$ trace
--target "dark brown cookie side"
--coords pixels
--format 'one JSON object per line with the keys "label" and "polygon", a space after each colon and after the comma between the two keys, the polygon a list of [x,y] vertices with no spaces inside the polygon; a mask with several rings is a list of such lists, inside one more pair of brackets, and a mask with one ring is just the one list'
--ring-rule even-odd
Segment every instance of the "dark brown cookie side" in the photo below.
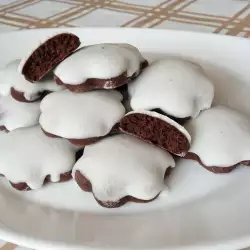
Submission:
{"label": "dark brown cookie side", "polygon": [[132,196],[126,196],[122,198],[118,201],[117,202],[109,201],[102,201],[98,200],[94,195],[94,197],[98,204],[102,206],[102,207],[109,208],[117,208],[122,206],[129,202],[140,203],[148,203],[153,201],[158,198],[158,197],[160,193],[153,198],[149,200],[144,200],[136,198]]}
{"label": "dark brown cookie side", "polygon": [[138,113],[134,113],[125,116],[120,122],[120,130],[125,133],[136,137],[148,143],[153,144],[170,152],[176,155],[185,155],[188,151],[190,147],[190,143],[184,134],[180,132],[177,128],[167,122],[155,117],[146,114]]}
{"label": "dark brown cookie side", "polygon": [[214,173],[219,174],[229,173],[235,169],[240,165],[250,166],[250,160],[242,161],[231,166],[224,167],[214,166],[206,166],[201,160],[199,156],[194,153],[190,152],[188,152],[184,158],[187,159],[197,161],[198,163],[209,171]]}
{"label": "dark brown cookie side", "polygon": [[123,102],[129,99],[128,89],[128,85],[126,84],[124,85],[123,85],[120,87],[116,88],[116,90],[122,94],[123,98]]}
{"label": "dark brown cookie side", "polygon": [[[66,139],[70,141],[73,145],[83,147],[81,146],[86,146],[94,143],[100,140],[105,137],[116,134],[120,132],[118,128],[118,124],[115,124],[111,130],[107,135],[99,137],[95,137],[83,139],[65,138],[63,139]],[[50,133],[46,131],[41,127],[41,129],[44,133],[47,136],[53,138],[64,138]]]}
{"label": "dark brown cookie side", "polygon": [[92,137],[94,138],[80,139],[68,139],[73,145],[78,146],[85,146],[90,145],[102,139],[104,137]]}
{"label": "dark brown cookie side", "polygon": [[[9,181],[12,186],[13,187],[18,190],[21,191],[28,191],[32,189],[27,185],[28,184],[24,182],[18,183],[13,183]],[[72,179],[72,171],[71,171],[64,173],[60,174],[60,178],[59,182],[65,182]],[[84,149],[81,149],[77,151],[75,155],[75,162],[79,161],[78,160],[83,154]],[[45,178],[43,185],[44,185],[51,182],[50,175],[47,175]],[[5,176],[1,174],[0,174],[0,176]]]}
{"label": "dark brown cookie side", "polygon": [[[57,76],[55,75],[56,84],[65,86],[69,91],[77,93],[82,92],[84,92],[96,89],[115,89],[127,84],[136,77],[137,77],[136,74],[130,77],[127,76],[127,72],[123,72],[122,74],[118,76],[113,78],[107,79],[90,78],[88,79],[83,83],[77,85],[73,85],[65,83]],[[149,62],[145,61],[141,63],[141,70],[147,67],[148,63]]]}
{"label": "dark brown cookie side", "polygon": [[76,157],[75,155],[76,163],[82,156],[84,151],[84,147],[83,149],[81,149],[76,152]]}
{"label": "dark brown cookie side", "polygon": [[[142,203],[146,203],[150,202],[154,200],[158,197],[160,193],[158,194],[153,198],[149,200],[138,199],[138,198],[131,196],[127,196],[123,197],[117,201],[103,201],[99,200],[95,197],[94,193],[92,193],[95,199],[100,206],[107,208],[115,208],[120,207],[127,203],[128,202]],[[92,192],[92,185],[90,181],[78,170],[76,170],[74,178],[76,182],[83,191],[88,192]],[[171,172],[171,168],[167,168],[164,175],[164,179],[168,177],[169,176]]]}
{"label": "dark brown cookie side", "polygon": [[[10,183],[12,186],[14,188],[20,191],[28,191],[32,189],[27,185],[28,184],[24,182],[18,183],[14,183],[10,182]],[[68,172],[60,174],[60,181],[59,179],[58,183],[61,182],[65,182],[71,179],[72,179],[71,171]],[[44,185],[50,183],[51,181],[50,175],[47,175],[44,180],[43,186]]]}
{"label": "dark brown cookie side", "polygon": [[40,80],[51,70],[68,56],[75,50],[80,46],[80,39],[76,35],[69,33],[62,33],[50,38],[39,46],[28,58],[22,68],[22,73],[29,82],[35,82]]}
{"label": "dark brown cookie side", "polygon": [[[63,139],[66,139],[70,141],[73,145],[78,146],[86,146],[96,142],[102,138],[103,137],[97,137],[95,138],[79,139],[75,139],[65,138]],[[53,134],[46,131],[42,128],[41,128],[45,135],[52,138],[63,138],[63,137],[58,136]]]}
{"label": "dark brown cookie side", "polygon": [[11,86],[11,90],[10,93],[13,99],[14,99],[19,102],[23,102],[30,103],[35,102],[41,100],[42,93],[39,93],[37,98],[33,100],[27,100],[24,95],[24,92],[19,91],[12,87]]}
{"label": "dark brown cookie side", "polygon": [[127,84],[128,80],[128,78],[126,74],[126,72],[125,72],[120,75],[116,77],[108,79],[101,79],[93,78],[87,79],[84,83],[76,85],[67,84],[62,82],[59,77],[55,76],[56,83],[59,85],[62,85],[66,87],[69,91],[77,93],[89,91],[97,89],[114,89],[119,87],[125,84]]}

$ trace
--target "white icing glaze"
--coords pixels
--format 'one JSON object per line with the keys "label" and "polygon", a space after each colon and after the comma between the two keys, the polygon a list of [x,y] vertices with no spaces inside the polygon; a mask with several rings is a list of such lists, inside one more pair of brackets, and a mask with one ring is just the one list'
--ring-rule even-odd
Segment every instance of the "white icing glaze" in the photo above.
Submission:
{"label": "white icing glaze", "polygon": [[126,114],[126,116],[129,115],[138,113],[147,115],[153,117],[157,118],[171,125],[177,129],[186,137],[190,144],[191,142],[191,137],[187,130],[182,126],[173,120],[166,116],[165,116],[153,111],[141,110],[137,110],[139,111],[132,111]]}
{"label": "white icing glaze", "polygon": [[217,106],[202,112],[196,119],[192,120],[185,126],[191,135],[192,139],[192,143],[189,151],[198,155],[203,163],[208,166],[228,167],[245,160],[250,160],[250,120],[242,114],[232,109],[221,106]]}
{"label": "white icing glaze", "polygon": [[117,135],[110,137],[108,137],[94,144],[85,147],[83,156],[78,160],[73,169],[73,177],[76,170],[78,170],[91,182],[94,195],[98,199],[102,201],[116,201],[125,196],[130,195],[139,199],[143,199],[148,200],[153,198],[165,188],[164,181],[164,176],[165,172],[168,167],[174,167],[175,163],[172,156],[167,152],[159,148],[128,135]]}
{"label": "white icing glaze", "polygon": [[[131,45],[127,44],[100,44],[84,47],[78,50],[62,62],[56,67],[54,71],[55,75],[59,77],[62,82],[73,85],[83,84],[88,78],[108,79],[119,76],[126,71],[128,76],[132,76],[134,73],[138,74],[140,70],[140,64],[145,60],[140,53],[137,48]],[[110,88],[110,84],[108,81],[106,88]]]}
{"label": "white icing glaze", "polygon": [[39,97],[39,92],[42,92],[46,90],[49,91],[59,91],[64,89],[65,87],[57,85],[54,79],[49,79],[42,81],[34,83],[31,83],[25,79],[23,75],[19,73],[17,69],[19,64],[20,64],[20,60],[18,59],[13,61],[6,65],[6,67],[1,70],[0,94],[4,95],[8,95],[10,92],[10,88],[13,87],[17,90],[21,92],[24,92],[24,96],[26,99],[31,101],[37,99],[38,95]]}
{"label": "white icing glaze", "polygon": [[9,95],[11,86],[7,83],[6,82],[5,80],[4,82],[4,69],[0,69],[0,96],[5,96]]}
{"label": "white icing glaze", "polygon": [[214,87],[201,67],[191,62],[178,59],[162,59],[154,62],[143,71],[141,75],[128,85],[128,89],[131,100],[131,106],[133,110],[144,109],[152,109],[159,108],[168,114],[179,118],[192,117],[196,117],[202,109],[210,108],[214,95]]}
{"label": "white icing glaze", "polygon": [[125,109],[121,103],[122,99],[122,95],[118,92],[114,90],[110,91],[102,90],[80,93],[73,93],[65,90],[63,91],[50,94],[43,99],[40,106],[42,113],[40,117],[40,123],[44,130],[48,132],[65,138],[76,139],[87,139],[87,138],[103,136],[109,133],[112,128],[125,114]]}
{"label": "white icing glaze", "polygon": [[32,126],[38,124],[40,113],[40,102],[28,103],[23,102],[19,102],[14,99],[9,95],[8,96],[4,96],[0,97],[0,126],[4,126],[10,131],[11,131],[18,128]]}
{"label": "white icing glaze", "polygon": [[7,134],[1,133],[0,136],[0,173],[4,175],[8,180],[14,183],[26,182],[31,189],[37,189],[41,187],[46,176],[50,174],[52,182],[58,182],[60,178],[60,174],[68,172],[71,170],[75,162],[75,149],[68,141],[61,139],[50,138],[44,135],[39,126],[34,126],[34,127],[18,129]]}

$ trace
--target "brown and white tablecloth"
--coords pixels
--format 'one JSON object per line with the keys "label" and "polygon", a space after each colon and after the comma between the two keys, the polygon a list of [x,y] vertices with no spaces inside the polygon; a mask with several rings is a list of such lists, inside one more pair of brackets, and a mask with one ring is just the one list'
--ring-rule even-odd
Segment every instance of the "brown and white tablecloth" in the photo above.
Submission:
{"label": "brown and white tablecloth", "polygon": [[[5,32],[23,29],[58,27],[100,26],[133,27],[153,28],[186,30],[218,33],[249,38],[250,36],[250,0],[0,0],[0,32]],[[26,250],[28,249],[5,242],[0,240],[0,249],[5,250]]]}

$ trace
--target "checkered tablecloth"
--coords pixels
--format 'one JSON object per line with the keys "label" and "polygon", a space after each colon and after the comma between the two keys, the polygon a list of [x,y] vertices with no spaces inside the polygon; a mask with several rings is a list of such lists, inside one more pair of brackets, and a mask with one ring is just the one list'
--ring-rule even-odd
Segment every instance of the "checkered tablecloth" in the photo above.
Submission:
{"label": "checkered tablecloth", "polygon": [[[13,30],[37,28],[60,27],[97,26],[136,27],[187,30],[205,32],[211,32],[243,37],[250,38],[250,0],[0,0],[0,32],[13,31]],[[0,242],[0,249],[7,250],[25,250],[25,248],[1,241]]]}

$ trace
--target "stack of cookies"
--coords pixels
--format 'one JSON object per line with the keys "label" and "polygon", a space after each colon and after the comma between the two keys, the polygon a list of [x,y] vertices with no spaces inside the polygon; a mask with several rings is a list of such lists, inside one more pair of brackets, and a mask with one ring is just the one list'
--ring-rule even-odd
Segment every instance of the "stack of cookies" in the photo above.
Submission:
{"label": "stack of cookies", "polygon": [[8,179],[13,187],[20,190],[40,189],[45,183],[67,181],[72,177],[83,191],[92,192],[95,199],[101,205],[108,208],[119,207],[129,201],[138,202],[148,202],[154,200],[166,186],[165,179],[176,165],[173,156],[195,160],[210,171],[223,173],[232,171],[239,164],[250,165],[250,156],[248,152],[250,125],[249,119],[237,112],[225,107],[211,107],[214,96],[214,86],[202,68],[195,63],[177,58],[168,58],[156,61],[149,65],[137,48],[128,44],[114,44],[108,43],[91,45],[80,47],[81,41],[75,34],[63,33],[50,38],[35,48],[27,58],[10,62],[0,71],[0,127],[1,131],[0,136],[0,173]]}

